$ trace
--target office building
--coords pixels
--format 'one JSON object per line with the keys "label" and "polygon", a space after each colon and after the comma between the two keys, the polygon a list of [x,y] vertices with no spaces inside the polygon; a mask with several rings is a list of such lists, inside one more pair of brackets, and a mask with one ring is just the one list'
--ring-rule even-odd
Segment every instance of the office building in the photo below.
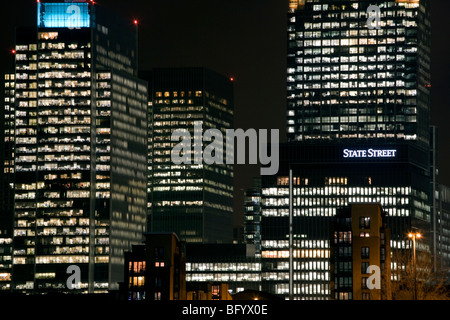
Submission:
{"label": "office building", "polygon": [[[132,250],[125,253],[124,282],[120,283],[120,298],[126,300],[144,300],[148,301],[161,300],[232,300],[229,287],[237,282],[229,279],[232,273],[241,272],[248,270],[240,260],[241,257],[230,259],[229,253],[237,253],[241,247],[237,250],[229,250],[232,244],[196,244],[181,242],[175,233],[145,233],[145,243],[141,245],[133,245]],[[187,262],[187,258],[185,252],[189,252],[191,262]],[[225,248],[222,255],[216,250]],[[205,276],[209,273],[213,273],[213,277]],[[216,265],[209,270],[209,265]]]}
{"label": "office building", "polygon": [[[431,196],[429,192],[430,184],[426,154],[407,142],[394,144],[390,143],[365,144],[357,143],[317,142],[313,143],[287,143],[280,148],[280,170],[277,176],[262,176],[262,189],[261,246],[263,290],[292,299],[331,299],[330,253],[329,228],[339,209],[354,203],[380,203],[386,215],[386,223],[391,233],[390,246],[392,250],[411,248],[407,235],[414,227],[424,234],[423,241],[418,242],[418,250],[430,251],[431,242],[430,217]],[[292,184],[288,183],[290,172]]]}
{"label": "office building", "polygon": [[448,230],[449,219],[447,205],[449,201],[448,187],[441,184],[439,180],[439,129],[435,126],[430,126],[430,172],[431,176],[430,189],[430,193],[432,198],[430,215],[431,235],[430,239],[431,243],[430,251],[433,259],[433,267],[435,272],[445,271],[450,265],[450,254],[449,256],[450,240]]}
{"label": "office building", "polygon": [[0,239],[0,291],[11,289],[12,257],[13,223],[13,206],[14,202],[13,183],[13,172],[14,124],[14,91],[15,73],[7,73],[2,80],[2,92],[1,96],[4,103],[0,111],[0,135],[2,143],[0,145]]}
{"label": "office building", "polygon": [[[409,249],[410,245],[407,235],[411,228],[418,228],[425,238],[418,245],[418,250],[431,251],[434,233],[431,214],[433,201],[432,190],[436,172],[430,162],[430,150],[435,154],[437,146],[432,150],[429,123],[430,97],[430,1],[400,0],[367,1],[326,1],[290,0],[288,9],[287,52],[287,144],[282,146],[280,152],[281,165],[277,176],[262,176],[261,199],[261,246],[263,290],[279,295],[287,299],[330,299],[332,294],[329,258],[331,247],[328,234],[331,222],[341,208],[353,203],[380,203],[386,213],[386,223],[391,232],[390,246],[392,250]],[[375,5],[380,9],[379,24],[368,22],[374,16],[369,5]]]}
{"label": "office building", "polygon": [[331,224],[331,269],[331,298],[335,300],[391,300],[391,272],[390,249],[390,234],[384,223],[385,218],[381,204],[365,204],[352,204],[340,210]]}
{"label": "office building", "polygon": [[244,190],[244,242],[248,244],[255,244],[256,255],[260,257],[261,251],[261,234],[260,230],[261,216],[261,182],[259,178],[255,178],[253,182],[253,186],[251,188]]}
{"label": "office building", "polygon": [[[136,26],[92,2],[37,1],[37,28],[17,28],[15,43],[15,92],[14,137],[14,216],[12,290],[32,293],[58,291],[95,293],[115,289],[123,276],[123,250],[130,250],[132,243],[140,243],[146,226],[147,180],[147,84],[137,78],[137,34]],[[68,268],[71,264],[79,267],[81,280],[72,290],[67,286]]]}
{"label": "office building", "polygon": [[[429,140],[431,20],[430,22],[430,0],[384,0],[376,1],[322,0],[318,1],[300,0],[291,0],[288,13],[287,108],[287,129],[288,141],[303,141],[313,139],[375,139],[387,139],[415,141],[424,148],[428,148]],[[375,17],[375,12],[369,13],[369,5],[376,5],[380,9],[379,24],[371,23],[367,20]]]}
{"label": "office building", "polygon": [[[174,232],[185,242],[222,243],[233,242],[233,164],[207,163],[202,158],[202,151],[212,143],[202,136],[207,129],[218,129],[225,138],[225,129],[233,129],[233,84],[229,79],[205,68],[174,68],[172,69],[155,69],[150,72],[142,72],[142,77],[148,81],[151,106],[149,108],[149,178],[148,182],[149,204],[148,230],[154,232]],[[180,142],[178,138],[172,140],[172,134],[180,129],[189,134],[191,153],[187,152],[190,161],[175,163],[171,156],[172,151]]]}
{"label": "office building", "polygon": [[188,243],[186,246],[186,280],[189,287],[213,285],[220,283],[227,284],[229,292],[234,295],[245,290],[255,290],[257,291],[261,289],[261,260],[256,253],[255,245],[242,243],[224,244],[206,244]]}
{"label": "office building", "polygon": [[434,259],[435,270],[439,271],[448,270],[450,269],[450,188],[447,186],[439,185],[438,192],[438,198],[436,212],[437,210],[437,224],[435,241],[435,251],[437,253],[432,256],[436,258]]}

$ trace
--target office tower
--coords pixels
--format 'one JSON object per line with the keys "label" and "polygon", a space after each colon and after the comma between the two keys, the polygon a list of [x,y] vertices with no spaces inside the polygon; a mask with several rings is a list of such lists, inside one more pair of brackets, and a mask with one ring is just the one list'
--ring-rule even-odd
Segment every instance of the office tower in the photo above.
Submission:
{"label": "office tower", "polygon": [[126,300],[186,300],[186,274],[185,270],[186,264],[184,253],[184,242],[180,241],[178,237],[175,233],[145,233],[145,243],[141,245],[136,245],[132,246],[132,251],[125,252],[124,282],[121,289],[122,295]]}
{"label": "office tower", "polygon": [[449,256],[444,257],[445,253],[442,249],[444,247],[450,245],[450,243],[446,237],[442,233],[442,225],[446,223],[446,219],[443,215],[440,209],[441,195],[441,186],[439,182],[439,131],[437,127],[432,125],[430,128],[430,146],[429,150],[430,158],[430,188],[431,202],[430,217],[431,235],[430,239],[431,243],[430,248],[433,257],[434,267],[434,271],[438,271],[446,265],[450,264]]}
{"label": "office tower", "polygon": [[329,259],[330,255],[329,227],[340,208],[357,203],[380,203],[386,213],[386,223],[391,231],[391,250],[409,249],[411,245],[407,235],[409,231],[416,228],[423,232],[424,237],[418,244],[418,249],[429,251],[431,246],[430,213],[430,181],[427,171],[428,166],[421,148],[415,147],[408,143],[377,143],[375,148],[372,144],[324,142],[312,144],[291,142],[280,147],[280,170],[276,176],[262,176],[261,203],[262,210],[261,223],[261,249],[263,290],[294,299],[331,299]]}
{"label": "office tower", "polygon": [[13,199],[12,184],[14,158],[13,160],[14,136],[14,103],[15,99],[14,94],[15,73],[6,73],[4,76],[4,82],[2,82],[4,90],[2,95],[4,103],[0,114],[2,119],[1,124],[2,129],[1,134],[2,142],[0,148],[1,155],[0,153],[1,160],[0,167],[1,171],[0,200],[0,235],[12,235],[12,223]]}
{"label": "office tower", "polygon": [[436,253],[434,262],[437,270],[447,270],[450,266],[450,188],[447,186],[439,185],[438,190],[439,195],[436,207],[438,223],[436,229],[435,246]]}
{"label": "office tower", "polygon": [[[232,217],[233,209],[233,166],[229,164],[214,163],[209,164],[201,159],[202,151],[212,143],[202,136],[207,129],[218,129],[225,138],[225,129],[233,129],[233,84],[229,79],[205,68],[176,68],[172,69],[156,69],[141,75],[149,84],[149,92],[152,105],[149,109],[149,192],[150,196],[149,205],[148,230],[155,232],[174,232],[185,242],[231,242],[233,235]],[[176,164],[172,159],[171,152],[180,141],[179,137],[172,140],[172,134],[177,130],[184,130],[190,141],[190,152],[186,152],[190,160]]]}
{"label": "office tower", "polygon": [[[430,171],[429,99],[430,95],[430,1],[326,1],[290,1],[288,14],[287,103],[287,144],[280,148],[280,170],[275,177],[262,176],[262,200],[261,237],[263,289],[290,299],[331,299],[329,264],[330,246],[328,235],[329,225],[339,208],[354,203],[380,203],[387,213],[386,222],[391,231],[391,246],[393,250],[411,248],[407,233],[413,228],[418,228],[425,235],[419,249],[429,251],[432,243],[431,209],[432,201],[432,175]],[[376,12],[370,12],[370,4],[380,9],[379,24],[369,22]],[[271,273],[277,273],[278,282],[268,278]]]}
{"label": "office tower", "polygon": [[244,190],[244,239],[245,243],[250,244],[254,244],[255,246],[257,256],[260,256],[261,252],[261,232],[260,228],[261,218],[261,180],[258,178],[254,178],[252,187],[248,189]]}
{"label": "office tower", "polygon": [[[287,127],[288,141],[303,141],[313,139],[387,139],[415,141],[427,149],[429,143],[430,73],[431,24],[430,19],[430,2],[426,0],[380,0],[375,1],[323,0],[319,1],[291,0],[288,16],[287,109]],[[376,5],[380,10],[380,18],[379,25],[367,21],[377,15],[370,11],[369,5]]]}
{"label": "office tower", "polygon": [[[147,84],[137,78],[137,57],[136,27],[131,21],[127,21],[90,2],[37,1],[37,28],[20,28],[16,29],[15,67],[14,198],[14,225],[12,290],[27,292],[46,292],[54,290],[76,292],[103,292],[117,287],[123,276],[123,251],[130,249],[131,244],[141,242],[146,223],[147,179]],[[67,285],[68,269],[72,264],[79,268],[81,281],[71,288]]]}
{"label": "office tower", "polygon": [[2,82],[2,92],[1,96],[4,103],[0,111],[0,124],[1,128],[0,135],[2,143],[0,145],[0,238],[0,291],[6,290],[10,290],[11,286],[12,258],[13,222],[13,202],[14,197],[13,190],[13,155],[14,133],[14,87],[15,73],[6,73]]}
{"label": "office tower", "polygon": [[332,299],[339,300],[391,300],[391,275],[390,250],[389,246],[390,234],[385,224],[383,210],[380,204],[353,204],[340,210],[331,225],[331,249]]}

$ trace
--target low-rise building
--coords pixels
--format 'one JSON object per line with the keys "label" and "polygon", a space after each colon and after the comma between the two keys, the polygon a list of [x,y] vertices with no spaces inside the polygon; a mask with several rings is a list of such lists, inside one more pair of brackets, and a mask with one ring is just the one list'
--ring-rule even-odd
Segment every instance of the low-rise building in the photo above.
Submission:
{"label": "low-rise building", "polygon": [[330,261],[331,273],[331,298],[337,300],[391,300],[391,285],[390,236],[389,230],[385,224],[385,215],[380,204],[370,204],[352,204],[338,211],[331,225],[331,257]]}
{"label": "low-rise building", "polygon": [[131,252],[125,252],[124,282],[120,284],[121,296],[128,300],[186,300],[186,277],[185,270],[184,243],[180,241],[175,233],[144,233],[145,240],[143,245],[134,245]]}

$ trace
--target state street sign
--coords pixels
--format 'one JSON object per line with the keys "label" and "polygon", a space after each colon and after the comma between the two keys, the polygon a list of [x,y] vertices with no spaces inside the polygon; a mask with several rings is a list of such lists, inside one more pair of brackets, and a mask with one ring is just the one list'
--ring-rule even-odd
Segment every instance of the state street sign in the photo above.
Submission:
{"label": "state street sign", "polygon": [[343,152],[343,157],[346,158],[395,158],[397,155],[397,150],[395,149],[373,149],[369,148],[371,149],[344,149]]}

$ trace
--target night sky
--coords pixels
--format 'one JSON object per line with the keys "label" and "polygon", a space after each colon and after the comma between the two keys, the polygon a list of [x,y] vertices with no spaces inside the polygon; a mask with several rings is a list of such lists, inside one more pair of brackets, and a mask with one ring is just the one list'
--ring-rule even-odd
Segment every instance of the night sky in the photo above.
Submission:
{"label": "night sky", "polygon": [[[280,129],[281,141],[285,141],[286,77],[286,16],[289,0],[190,0],[97,0],[97,5],[106,7],[130,19],[130,25],[134,19],[139,19],[139,69],[146,70],[156,67],[207,67],[224,75],[235,78],[235,128]],[[438,125],[440,132],[440,182],[450,186],[450,151],[446,143],[450,140],[450,89],[450,0],[432,0],[432,91],[431,124]],[[2,25],[2,60],[0,72],[4,73],[11,58],[11,51],[14,46],[14,26],[33,26],[36,22],[36,0],[2,1],[1,17]],[[251,186],[251,178],[259,174],[258,166],[235,165],[235,226],[242,222],[243,201],[242,190]]]}

